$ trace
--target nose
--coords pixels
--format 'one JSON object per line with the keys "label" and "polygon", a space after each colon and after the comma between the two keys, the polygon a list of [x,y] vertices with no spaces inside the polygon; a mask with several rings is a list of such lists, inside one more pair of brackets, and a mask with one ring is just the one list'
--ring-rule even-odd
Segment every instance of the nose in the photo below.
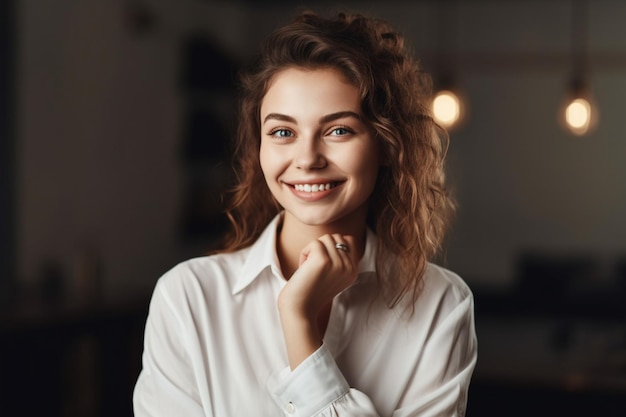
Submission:
{"label": "nose", "polygon": [[306,170],[313,169],[319,169],[325,167],[327,163],[322,147],[324,146],[315,136],[311,135],[305,137],[301,136],[296,144],[295,148],[294,163],[297,168]]}

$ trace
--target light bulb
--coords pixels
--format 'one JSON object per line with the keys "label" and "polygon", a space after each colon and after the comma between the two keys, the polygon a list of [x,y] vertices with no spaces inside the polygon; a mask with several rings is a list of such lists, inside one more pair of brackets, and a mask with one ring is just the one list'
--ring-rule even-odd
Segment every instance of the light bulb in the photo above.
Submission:
{"label": "light bulb", "polygon": [[461,103],[459,97],[451,91],[447,90],[441,90],[436,95],[433,101],[433,112],[435,120],[444,127],[448,128],[457,123],[461,115]]}
{"label": "light bulb", "polygon": [[562,105],[559,110],[559,121],[563,129],[576,136],[584,136],[589,134],[595,129],[598,124],[599,118],[599,110],[590,88],[586,81],[578,77],[573,79]]}
{"label": "light bulb", "polygon": [[565,110],[565,120],[569,129],[575,134],[579,135],[583,135],[589,130],[591,119],[591,105],[585,98],[576,98],[568,104]]}

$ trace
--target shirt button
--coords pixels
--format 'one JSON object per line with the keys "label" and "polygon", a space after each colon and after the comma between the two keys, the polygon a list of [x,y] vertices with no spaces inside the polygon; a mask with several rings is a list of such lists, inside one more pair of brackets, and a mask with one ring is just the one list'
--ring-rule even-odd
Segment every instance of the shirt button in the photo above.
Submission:
{"label": "shirt button", "polygon": [[295,405],[291,402],[289,402],[286,407],[286,409],[287,413],[292,414],[295,412]]}

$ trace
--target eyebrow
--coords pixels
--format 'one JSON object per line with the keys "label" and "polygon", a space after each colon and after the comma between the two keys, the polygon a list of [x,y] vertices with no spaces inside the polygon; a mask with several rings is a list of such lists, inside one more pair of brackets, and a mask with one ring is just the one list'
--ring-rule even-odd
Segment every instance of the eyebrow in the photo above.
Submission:
{"label": "eyebrow", "polygon": [[[350,117],[354,118],[360,121],[363,119],[358,113],[351,111],[341,111],[326,115],[320,118],[319,123],[327,123],[338,119]],[[263,123],[264,124],[269,120],[276,120],[289,122],[297,124],[296,119],[290,116],[284,114],[276,113],[270,113],[264,118]]]}

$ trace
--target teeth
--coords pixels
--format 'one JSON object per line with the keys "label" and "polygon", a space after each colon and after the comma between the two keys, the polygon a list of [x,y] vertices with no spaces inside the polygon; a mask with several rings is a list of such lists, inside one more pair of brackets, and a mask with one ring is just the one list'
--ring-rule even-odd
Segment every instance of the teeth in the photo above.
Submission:
{"label": "teeth", "polygon": [[294,185],[294,188],[298,191],[311,192],[315,192],[327,190],[331,189],[334,185],[331,183],[327,183],[325,184],[298,184]]}

